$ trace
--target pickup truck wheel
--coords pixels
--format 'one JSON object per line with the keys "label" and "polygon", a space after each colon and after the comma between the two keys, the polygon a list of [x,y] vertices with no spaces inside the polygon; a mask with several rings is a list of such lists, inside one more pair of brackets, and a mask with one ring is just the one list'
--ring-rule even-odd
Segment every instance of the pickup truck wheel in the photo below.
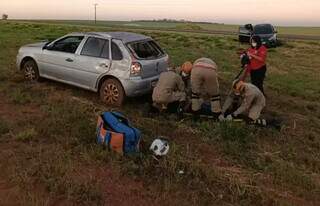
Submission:
{"label": "pickup truck wheel", "polygon": [[40,76],[39,77],[39,72],[36,62],[33,60],[27,60],[23,65],[23,70],[25,79],[31,82],[34,82],[39,80]]}
{"label": "pickup truck wheel", "polygon": [[123,103],[124,102],[125,94],[124,90],[121,84],[118,80],[112,79],[106,79],[102,84],[100,88],[100,97],[103,102],[108,105],[115,106],[121,106]]}

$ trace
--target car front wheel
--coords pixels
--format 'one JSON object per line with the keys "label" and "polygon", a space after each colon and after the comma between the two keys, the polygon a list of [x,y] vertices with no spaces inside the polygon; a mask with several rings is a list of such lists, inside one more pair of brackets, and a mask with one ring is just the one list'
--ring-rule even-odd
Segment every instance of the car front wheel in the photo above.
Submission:
{"label": "car front wheel", "polygon": [[24,78],[29,81],[32,82],[38,81],[39,79],[39,73],[37,65],[35,61],[33,60],[27,60],[23,65]]}
{"label": "car front wheel", "polygon": [[121,84],[118,80],[114,79],[106,79],[102,84],[99,91],[100,95],[100,98],[102,101],[104,103],[111,106],[118,106],[118,107],[122,105],[124,101],[125,97],[125,93],[123,88]]}

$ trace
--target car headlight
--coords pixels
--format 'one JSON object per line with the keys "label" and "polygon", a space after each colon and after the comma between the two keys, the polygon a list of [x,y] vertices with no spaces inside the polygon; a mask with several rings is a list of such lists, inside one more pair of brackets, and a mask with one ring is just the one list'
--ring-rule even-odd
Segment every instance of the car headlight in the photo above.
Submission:
{"label": "car headlight", "polygon": [[272,36],[269,38],[269,41],[275,41],[277,38],[276,34]]}

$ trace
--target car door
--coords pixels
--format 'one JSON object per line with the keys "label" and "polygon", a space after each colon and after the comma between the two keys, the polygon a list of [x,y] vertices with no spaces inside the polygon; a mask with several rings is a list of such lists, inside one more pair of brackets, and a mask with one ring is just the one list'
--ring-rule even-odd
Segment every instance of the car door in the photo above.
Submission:
{"label": "car door", "polygon": [[89,88],[93,90],[95,88],[96,82],[100,74],[109,72],[111,66],[110,55],[111,48],[110,47],[110,39],[101,38],[90,36],[92,37],[87,37],[78,57],[77,58],[76,65],[77,69],[76,74],[73,81],[79,84],[84,85]]}
{"label": "car door", "polygon": [[50,44],[44,48],[40,58],[39,63],[41,67],[41,76],[52,79],[69,82],[71,83],[73,79],[74,71],[77,66],[76,58],[77,58],[76,52],[79,46],[83,40],[85,36],[68,36],[54,42]]}

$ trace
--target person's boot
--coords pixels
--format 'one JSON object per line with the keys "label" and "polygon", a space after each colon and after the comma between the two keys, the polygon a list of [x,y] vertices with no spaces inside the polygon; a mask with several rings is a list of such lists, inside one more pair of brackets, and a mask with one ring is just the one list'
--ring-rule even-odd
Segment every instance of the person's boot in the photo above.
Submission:
{"label": "person's boot", "polygon": [[260,127],[267,127],[267,121],[265,119],[261,119],[253,120],[250,118],[249,117],[250,120],[248,122],[249,124],[254,125]]}
{"label": "person's boot", "polygon": [[219,121],[219,116],[223,113],[219,112],[212,112],[211,114],[213,118],[214,121]]}
{"label": "person's boot", "polygon": [[201,110],[197,110],[199,111],[192,111],[192,118],[193,122],[198,122],[200,119],[200,114]]}
{"label": "person's boot", "polygon": [[258,119],[254,121],[254,125],[258,126],[259,127],[267,127],[267,121],[264,119]]}
{"label": "person's boot", "polygon": [[180,102],[178,107],[177,110],[177,115],[178,121],[182,120],[184,117],[183,113],[184,115],[184,108],[186,103],[184,102]]}

